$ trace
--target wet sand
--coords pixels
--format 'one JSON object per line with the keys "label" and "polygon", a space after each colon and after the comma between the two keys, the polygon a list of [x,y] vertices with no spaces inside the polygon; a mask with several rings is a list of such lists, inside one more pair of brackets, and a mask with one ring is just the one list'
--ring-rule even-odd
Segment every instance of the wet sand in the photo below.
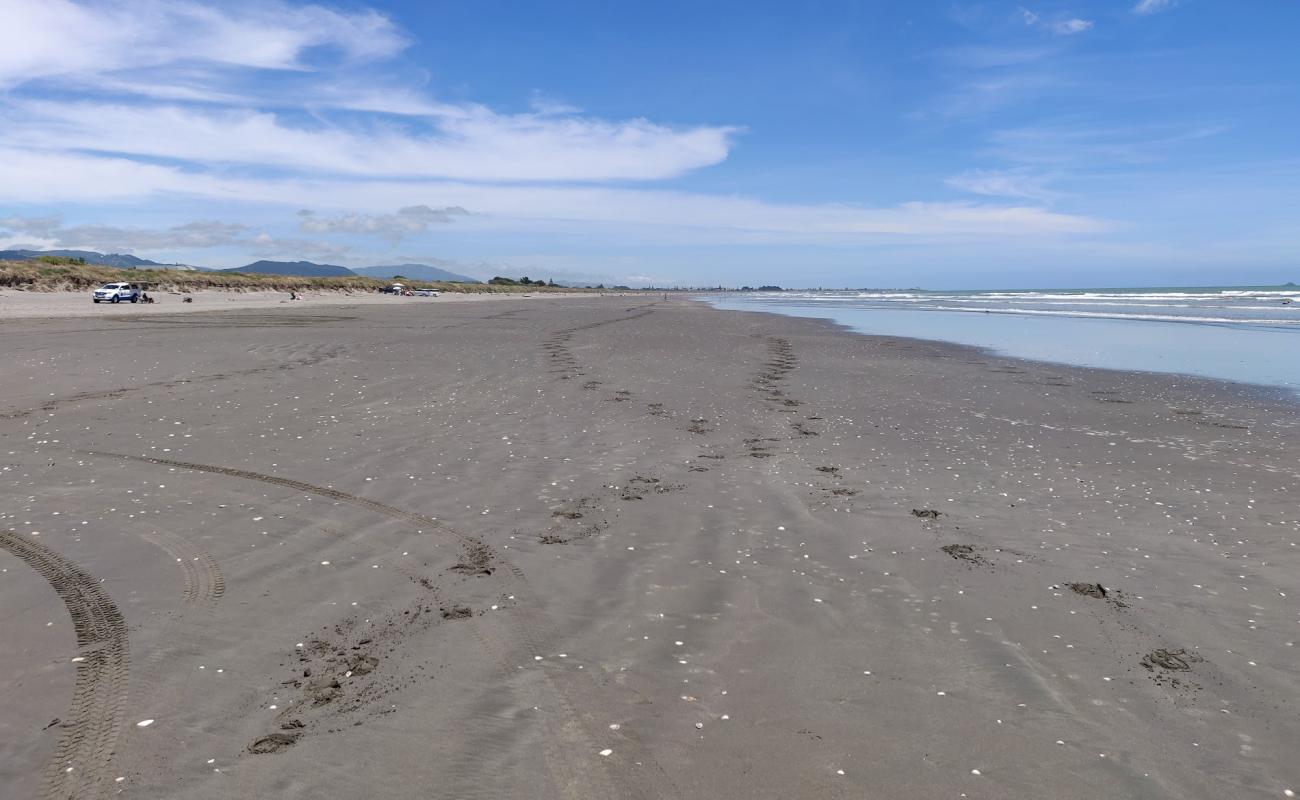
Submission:
{"label": "wet sand", "polygon": [[5,367],[0,409],[0,778],[5,797],[302,798],[915,798],[1278,797],[1300,790],[1297,641],[1300,636],[1300,473],[1295,402],[1226,383],[1012,361],[960,346],[847,334],[824,322],[714,310],[688,300],[622,297],[439,304],[345,305],[0,322]]}

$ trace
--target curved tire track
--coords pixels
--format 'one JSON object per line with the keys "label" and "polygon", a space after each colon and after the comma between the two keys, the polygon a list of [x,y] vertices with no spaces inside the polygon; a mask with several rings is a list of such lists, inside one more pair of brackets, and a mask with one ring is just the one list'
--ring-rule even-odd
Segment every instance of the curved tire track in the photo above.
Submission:
{"label": "curved tire track", "polygon": [[109,792],[114,745],[121,726],[129,674],[129,643],[125,619],[97,580],[75,563],[43,545],[15,533],[0,531],[0,545],[44,577],[63,601],[72,620],[79,650],[74,693],[56,753],[46,769],[43,796],[48,800],[99,797]]}
{"label": "curved tire track", "polygon": [[[562,720],[548,720],[545,752],[550,770],[563,796],[575,798],[600,797],[643,797],[640,789],[610,774],[608,762],[596,755],[595,740],[576,708],[575,698],[583,697],[583,687],[565,688],[564,684],[576,683],[577,677],[543,670],[544,679],[536,688],[543,696],[536,699],[536,705],[559,709]],[[536,654],[545,652],[559,640],[558,634],[538,602],[521,569],[501,557],[492,549],[493,559],[501,568],[495,574],[518,587],[512,590],[517,598],[529,600],[501,616],[509,631],[494,631],[489,626],[477,625],[475,633],[488,655],[499,662],[503,670],[514,671],[516,665]],[[81,454],[161,465],[261,482],[329,498],[397,519],[418,524],[455,538],[468,548],[491,548],[479,539],[460,532],[428,516],[327,487],[251,471],[149,456],[137,456],[99,451],[79,450]],[[647,751],[631,762],[655,763]]]}
{"label": "curved tire track", "polygon": [[224,577],[217,562],[208,552],[176,534],[164,531],[152,531],[140,537],[161,549],[174,559],[183,573],[184,586],[182,599],[185,606],[213,607],[225,593]]}

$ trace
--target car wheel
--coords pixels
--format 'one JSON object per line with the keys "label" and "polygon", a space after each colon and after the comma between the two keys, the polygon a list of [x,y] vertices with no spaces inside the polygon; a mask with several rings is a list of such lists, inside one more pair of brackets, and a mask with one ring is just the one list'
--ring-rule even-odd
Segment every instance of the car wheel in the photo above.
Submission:
{"label": "car wheel", "polygon": [[133,304],[138,302],[138,296],[132,296],[130,300]]}
{"label": "car wheel", "polygon": [[120,299],[117,295],[114,295],[111,300],[112,303],[117,303],[121,300]]}
{"label": "car wheel", "polygon": [[100,300],[96,298],[92,298],[92,302],[96,304],[97,304],[101,301]]}

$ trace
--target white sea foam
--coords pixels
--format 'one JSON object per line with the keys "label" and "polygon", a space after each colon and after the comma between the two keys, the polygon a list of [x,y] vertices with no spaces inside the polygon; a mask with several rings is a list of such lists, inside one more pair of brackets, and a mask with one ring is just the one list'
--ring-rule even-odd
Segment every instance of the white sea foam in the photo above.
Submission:
{"label": "white sea foam", "polygon": [[1300,323],[1300,298],[1295,290],[1282,288],[1226,289],[1196,290],[1163,289],[1146,291],[1131,290],[939,292],[905,291],[811,291],[755,294],[748,296],[759,303],[794,303],[812,307],[825,306],[965,312],[987,312],[1001,314],[1135,320],[1154,322],[1194,322],[1224,325],[1244,325],[1292,328]]}
{"label": "white sea foam", "polygon": [[1108,368],[1189,374],[1300,390],[1300,377],[1291,367],[1300,332],[1300,293],[1292,287],[1064,291],[928,292],[919,290],[784,292],[711,298],[721,307],[771,311],[796,316],[830,319],[862,333],[944,340],[986,347],[1017,357]]}
{"label": "white sea foam", "polygon": [[1233,324],[1249,323],[1259,325],[1300,325],[1300,315],[1295,319],[1250,319],[1196,315],[1128,314],[1084,311],[1063,311],[1039,309],[1026,309],[1004,308],[998,309],[953,306],[941,308],[930,309],[936,311],[956,311],[960,312],[1073,317],[1155,321]]}

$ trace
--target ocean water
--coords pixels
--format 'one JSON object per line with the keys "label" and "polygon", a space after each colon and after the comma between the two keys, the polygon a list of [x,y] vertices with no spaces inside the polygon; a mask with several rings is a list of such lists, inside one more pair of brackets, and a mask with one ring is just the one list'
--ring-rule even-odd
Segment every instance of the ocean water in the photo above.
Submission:
{"label": "ocean water", "polygon": [[940,340],[984,347],[1009,356],[1095,367],[1186,374],[1287,389],[1300,394],[1300,285],[1263,287],[1222,287],[1016,291],[823,291],[732,293],[706,296],[715,307],[829,319],[863,333]]}

